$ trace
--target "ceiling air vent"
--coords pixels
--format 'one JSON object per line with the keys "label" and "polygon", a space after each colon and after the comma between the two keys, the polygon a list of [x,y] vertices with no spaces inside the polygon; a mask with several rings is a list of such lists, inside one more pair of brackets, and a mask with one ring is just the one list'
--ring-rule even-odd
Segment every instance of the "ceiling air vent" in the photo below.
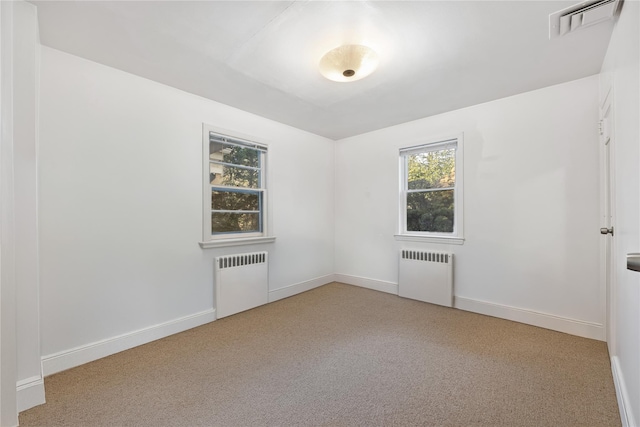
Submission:
{"label": "ceiling air vent", "polygon": [[565,35],[569,33],[613,18],[620,0],[598,0],[594,1],[588,1],[580,3],[549,15],[549,38],[551,39]]}

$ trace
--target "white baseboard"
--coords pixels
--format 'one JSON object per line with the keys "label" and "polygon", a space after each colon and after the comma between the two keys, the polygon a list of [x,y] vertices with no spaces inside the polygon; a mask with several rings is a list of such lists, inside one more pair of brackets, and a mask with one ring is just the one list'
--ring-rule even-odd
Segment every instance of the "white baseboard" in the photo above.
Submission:
{"label": "white baseboard", "polygon": [[334,274],[330,274],[302,282],[277,289],[269,291],[268,300],[269,303],[285,298],[304,292],[335,281]]}
{"label": "white baseboard", "polygon": [[[548,314],[535,311],[455,296],[454,308],[505,319],[579,336],[602,341],[606,341],[606,331],[602,324],[577,320]],[[343,283],[398,295],[398,283],[389,282],[343,274],[335,274],[335,281]]]}
{"label": "white baseboard", "polygon": [[42,360],[44,376],[50,375],[59,372],[111,355],[165,337],[205,324],[215,320],[216,316],[214,308],[205,311],[121,335],[53,354],[44,356]]}
{"label": "white baseboard", "polygon": [[17,400],[18,412],[20,412],[45,403],[45,396],[44,381],[41,376],[35,376],[17,382]]}
{"label": "white baseboard", "polygon": [[622,425],[622,427],[638,427],[635,421],[630,407],[630,403],[625,381],[621,371],[619,359],[617,356],[611,357],[611,366],[612,372],[620,414]]}
{"label": "white baseboard", "polygon": [[[128,349],[190,329],[216,320],[215,310],[211,309],[196,314],[142,329],[61,352],[44,356],[42,360],[44,376],[51,375]],[[288,297],[323,285],[334,281],[334,275],[331,274],[275,290],[269,292],[269,302]]]}
{"label": "white baseboard", "polygon": [[454,299],[454,307],[463,310],[505,319],[540,327],[583,337],[602,341],[606,341],[606,332],[604,326],[601,324],[572,319],[535,311],[466,298],[456,296]]}
{"label": "white baseboard", "polygon": [[[51,375],[128,349],[190,329],[216,320],[215,310],[211,309],[206,311],[128,333],[43,357],[42,360],[44,376]],[[324,276],[274,290],[269,292],[269,302],[273,302],[335,281],[334,274]],[[42,387],[42,393],[44,398],[44,387]]]}
{"label": "white baseboard", "polygon": [[335,281],[338,282],[347,284],[366,288],[374,290],[388,293],[396,295],[398,294],[398,287],[397,283],[390,282],[343,274],[335,274]]}

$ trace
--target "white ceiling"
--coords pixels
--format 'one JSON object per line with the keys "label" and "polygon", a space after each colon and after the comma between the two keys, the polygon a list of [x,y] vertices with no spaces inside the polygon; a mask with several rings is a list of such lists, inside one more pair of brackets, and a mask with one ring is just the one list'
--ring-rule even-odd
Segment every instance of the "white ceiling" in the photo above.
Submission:
{"label": "white ceiling", "polygon": [[[612,21],[580,30],[552,41],[548,40],[548,14],[576,3],[571,1],[155,1],[32,1],[38,8],[42,44],[135,74],[332,139],[338,139],[456,109],[599,73],[613,26]],[[317,68],[320,57],[331,48],[350,43],[368,45],[379,52],[380,68],[367,78],[351,83],[336,83],[323,78]]]}

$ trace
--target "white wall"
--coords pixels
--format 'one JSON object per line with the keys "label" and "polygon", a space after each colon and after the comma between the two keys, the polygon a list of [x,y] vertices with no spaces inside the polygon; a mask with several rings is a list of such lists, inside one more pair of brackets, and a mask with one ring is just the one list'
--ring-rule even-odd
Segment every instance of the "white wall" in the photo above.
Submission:
{"label": "white wall", "polygon": [[612,288],[612,323],[613,329],[609,347],[612,358],[612,366],[623,424],[627,426],[638,426],[640,422],[640,274],[626,269],[626,253],[640,252],[640,69],[640,3],[633,1],[627,1],[622,4],[621,14],[614,30],[603,66],[601,78],[603,92],[612,84],[613,90],[613,136],[612,147],[614,190],[613,194],[614,206],[614,274],[616,279]]}
{"label": "white wall", "polygon": [[[467,309],[603,340],[605,315],[605,291],[599,282],[599,206],[597,106],[598,78],[595,76],[400,125],[338,141],[336,147],[336,271],[338,280],[393,292],[397,287],[399,248],[415,248],[452,251],[455,255],[454,264],[456,305]],[[394,236],[398,231],[398,149],[435,137],[455,135],[464,131],[464,216],[465,242],[462,246],[395,241]]]}
{"label": "white wall", "polygon": [[[47,374],[213,319],[213,260],[216,255],[264,250],[270,252],[269,291],[280,298],[333,280],[333,141],[317,136],[99,64],[43,47],[41,70],[40,167],[40,215],[42,351]],[[275,244],[203,250],[198,245],[202,235],[202,123],[254,136],[269,142],[269,195],[274,207],[272,214]]]}
{"label": "white wall", "polygon": [[14,7],[15,50],[14,59],[14,154],[15,216],[15,261],[17,318],[18,410],[22,410],[44,402],[44,386],[41,369],[39,323],[38,241],[37,167],[38,68],[40,49],[36,6],[19,0]]}

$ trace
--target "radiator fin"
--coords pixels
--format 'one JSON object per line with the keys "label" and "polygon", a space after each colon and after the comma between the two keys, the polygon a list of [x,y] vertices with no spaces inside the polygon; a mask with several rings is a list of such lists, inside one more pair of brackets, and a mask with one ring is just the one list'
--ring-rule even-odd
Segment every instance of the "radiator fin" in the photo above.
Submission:
{"label": "radiator fin", "polygon": [[266,263],[266,252],[261,253],[256,253],[237,255],[233,255],[221,257],[217,257],[217,264],[219,269],[237,267],[254,264],[262,263]]}
{"label": "radiator fin", "polygon": [[416,260],[420,261],[431,262],[446,263],[450,263],[452,259],[452,254],[446,253],[416,251],[402,250],[402,259]]}

